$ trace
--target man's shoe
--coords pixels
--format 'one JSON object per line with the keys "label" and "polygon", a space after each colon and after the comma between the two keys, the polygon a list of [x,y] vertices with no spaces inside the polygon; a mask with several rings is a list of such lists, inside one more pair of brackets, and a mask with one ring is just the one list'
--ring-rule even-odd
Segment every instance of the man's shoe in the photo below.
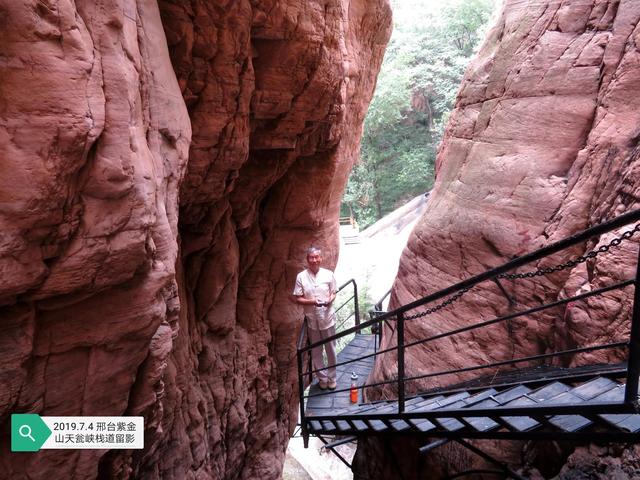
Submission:
{"label": "man's shoe", "polygon": [[327,387],[331,390],[332,390],[336,389],[337,385],[336,380],[330,379],[327,385]]}
{"label": "man's shoe", "polygon": [[326,390],[327,388],[327,383],[323,381],[319,381],[318,384],[319,388],[322,390]]}

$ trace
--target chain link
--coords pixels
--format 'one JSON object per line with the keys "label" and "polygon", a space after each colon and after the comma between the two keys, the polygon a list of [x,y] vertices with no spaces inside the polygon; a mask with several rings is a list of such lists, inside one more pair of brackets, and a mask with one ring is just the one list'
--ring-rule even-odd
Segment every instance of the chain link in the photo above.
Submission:
{"label": "chain link", "polygon": [[572,260],[551,267],[543,268],[539,268],[536,270],[527,272],[510,274],[504,273],[497,276],[497,278],[512,279],[520,279],[537,277],[575,267],[577,265],[585,262],[590,259],[596,258],[600,253],[604,253],[609,251],[611,247],[619,246],[623,241],[632,237],[635,233],[640,232],[640,223],[637,223],[633,229],[625,232],[619,237],[614,238],[607,245],[602,245],[596,249],[591,251]]}
{"label": "chain link", "polygon": [[473,287],[469,287],[459,291],[455,294],[440,304],[433,307],[422,312],[417,313],[413,315],[405,316],[404,319],[409,320],[422,317],[440,310],[456,301]]}
{"label": "chain link", "polygon": [[[636,233],[640,232],[640,222],[633,229],[625,232],[619,237],[612,239],[607,245],[602,245],[596,249],[567,262],[546,268],[540,268],[536,270],[522,273],[509,274],[505,273],[499,275],[495,278],[518,279],[531,278],[541,276],[574,267],[579,264],[586,262],[589,259],[596,258],[598,254],[608,252],[610,248],[618,246],[625,240],[629,239]],[[458,300],[474,286],[460,290],[460,291],[438,305],[424,311],[404,317],[404,320],[410,320],[423,317],[436,312]]]}

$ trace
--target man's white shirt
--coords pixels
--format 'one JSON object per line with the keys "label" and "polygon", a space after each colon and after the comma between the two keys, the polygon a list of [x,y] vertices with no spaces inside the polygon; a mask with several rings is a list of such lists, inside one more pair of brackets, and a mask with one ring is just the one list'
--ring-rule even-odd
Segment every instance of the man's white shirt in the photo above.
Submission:
{"label": "man's white shirt", "polygon": [[[315,276],[308,268],[297,275],[295,287],[293,293],[294,296],[302,296],[307,299],[311,299],[315,298],[326,303],[332,294],[337,292],[336,281],[333,272],[327,269],[321,268]],[[315,330],[323,330],[335,325],[335,312],[332,306],[324,306],[320,307],[313,305],[303,305],[304,312],[310,322],[309,327]]]}

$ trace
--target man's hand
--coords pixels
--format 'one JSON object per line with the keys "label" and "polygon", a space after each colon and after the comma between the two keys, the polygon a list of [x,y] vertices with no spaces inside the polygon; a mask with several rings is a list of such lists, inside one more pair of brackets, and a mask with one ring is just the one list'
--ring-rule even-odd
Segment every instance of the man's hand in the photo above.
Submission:
{"label": "man's hand", "polygon": [[298,304],[303,305],[318,305],[318,299],[314,297],[314,298],[310,299],[306,298],[303,296],[295,296],[295,300]]}

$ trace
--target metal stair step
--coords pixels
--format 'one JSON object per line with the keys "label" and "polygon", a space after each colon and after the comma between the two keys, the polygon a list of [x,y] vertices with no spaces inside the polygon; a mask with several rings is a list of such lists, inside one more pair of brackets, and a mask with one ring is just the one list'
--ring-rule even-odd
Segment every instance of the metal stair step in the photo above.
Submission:
{"label": "metal stair step", "polygon": [[462,391],[449,396],[445,396],[445,398],[436,402],[441,406],[438,408],[442,408],[458,401],[462,400],[471,396],[468,391]]}
{"label": "metal stair step", "polygon": [[[502,416],[501,419],[511,427],[520,432],[527,431],[540,426],[541,423],[532,418],[527,416]],[[537,405],[537,402],[528,396],[522,396],[513,400],[505,405],[510,407],[515,406],[533,406]]]}
{"label": "metal stair step", "polygon": [[[555,381],[549,384],[544,385],[530,392],[507,403],[505,406],[534,406],[538,403],[542,403],[570,390],[572,387],[557,381]],[[520,432],[531,430],[540,426],[540,422],[528,416],[505,416],[500,418],[511,427]]]}
{"label": "metal stair step", "polygon": [[336,423],[337,427],[340,431],[350,431],[352,428],[350,424],[346,421],[342,420],[338,420],[334,423]]}
{"label": "metal stair step", "polygon": [[[445,429],[449,431],[456,431],[462,429],[466,425],[456,418],[452,417],[443,417],[441,418],[436,418],[436,422],[440,425]],[[491,396],[490,395],[476,395],[463,398],[456,402],[450,404],[445,407],[448,409],[458,409],[462,410],[463,407],[468,406],[474,403],[473,397],[478,397],[481,401],[483,397]]]}
{"label": "metal stair step", "polygon": [[[494,394],[496,390],[490,389],[471,395],[467,392],[461,392],[442,399],[434,400],[418,406],[417,411],[437,410],[441,408],[454,409],[462,409],[486,398]],[[453,432],[464,428],[465,424],[458,419],[453,417],[436,418],[436,423],[446,430]],[[415,420],[410,423],[423,432],[433,429],[435,426],[432,422],[423,420]],[[491,422],[489,418],[483,417],[473,421],[481,428],[488,428]],[[480,425],[484,422],[484,426]]]}
{"label": "metal stair step", "polygon": [[426,419],[410,419],[407,421],[421,432],[427,432],[432,430],[436,428],[436,426],[430,421]]}
{"label": "metal stair step", "polygon": [[[502,406],[512,401],[521,397],[531,390],[525,386],[519,385],[496,394],[494,389],[484,391],[474,396],[476,401],[472,398],[468,399],[468,403],[467,407],[478,408],[489,408]],[[463,417],[465,421],[475,429],[482,432],[490,430],[499,427],[499,423],[492,418],[488,417]],[[508,425],[516,429],[525,428],[524,422],[518,421],[519,417],[501,417]]]}
{"label": "metal stair step", "polygon": [[[574,432],[580,430],[593,423],[592,421],[579,415],[555,415],[548,419],[551,424],[564,431],[569,432]],[[546,401],[541,402],[541,404],[547,406],[551,405],[576,404],[584,403],[584,400],[568,391],[567,391]]]}
{"label": "metal stair step", "polygon": [[468,392],[464,391],[465,392],[460,392],[444,398],[442,399],[430,399],[421,404],[415,408],[414,412],[433,410],[446,407],[454,403],[470,396]]}
{"label": "metal stair step", "polygon": [[[380,420],[374,420],[369,419],[365,420],[351,420],[351,423],[360,431],[373,430],[376,432],[381,432],[386,430],[389,428],[387,424]],[[362,415],[371,415],[380,411],[376,406],[380,404],[370,404],[363,408],[360,409],[356,412],[351,412],[351,414]]]}
{"label": "metal stair step", "polygon": [[385,422],[378,420],[366,420],[366,422],[373,430],[377,432],[381,432],[389,429],[389,428]]}
{"label": "metal stair step", "polygon": [[357,408],[350,410],[349,411],[350,414],[365,414],[377,409],[379,404],[385,403],[386,405],[386,401],[381,403],[377,404],[362,404],[357,407]]}
{"label": "metal stair step", "polygon": [[[489,417],[463,417],[463,420],[473,428],[478,431],[483,432],[491,430],[498,427],[500,425]],[[492,388],[491,389],[485,390],[468,398],[463,400],[466,406],[476,406],[488,399],[498,391]],[[495,404],[497,402],[491,401]]]}
{"label": "metal stair step", "polygon": [[504,405],[511,401],[524,395],[529,393],[532,390],[523,385],[518,385],[491,397],[497,402],[502,405]]}
{"label": "metal stair step", "polygon": [[381,413],[398,413],[398,406],[397,402],[390,402],[383,405],[378,406],[375,410],[376,412]]}
{"label": "metal stair step", "polygon": [[[451,417],[442,417],[435,419],[438,424],[443,428],[449,431],[456,431],[464,428],[464,424],[455,418]],[[450,404],[445,407],[448,409],[454,409],[463,407],[465,404],[463,399],[456,402]],[[433,410],[438,410],[438,408]]]}
{"label": "metal stair step", "polygon": [[558,381],[555,381],[551,383],[538,388],[529,393],[527,396],[537,402],[541,402],[547,400],[565,392],[570,390],[571,386],[565,384]]}
{"label": "metal stair step", "polygon": [[[382,404],[377,404],[376,408],[372,409],[376,413],[382,414],[389,413],[398,413],[398,407],[397,402],[386,402]],[[380,422],[384,424],[385,426],[389,425],[395,430],[400,431],[405,430],[411,428],[408,424],[402,420],[381,420]]]}
{"label": "metal stair step", "polygon": [[463,420],[468,424],[474,429],[480,432],[486,432],[495,429],[500,425],[489,417],[463,417]]}
{"label": "metal stair step", "polygon": [[467,405],[471,405],[480,401],[484,400],[497,394],[497,391],[493,388],[489,388],[489,389],[481,391],[466,398],[462,401]]}
{"label": "metal stair step", "polygon": [[628,432],[635,433],[640,431],[640,414],[603,414],[598,416],[611,425],[617,428]]}
{"label": "metal stair step", "polygon": [[615,388],[619,383],[605,377],[598,377],[585,383],[570,390],[571,394],[576,396],[585,400],[589,400]]}
{"label": "metal stair step", "polygon": [[423,402],[415,403],[409,407],[411,412],[429,410],[433,408],[438,408],[437,406],[447,397],[441,396],[433,397],[427,399],[423,399]]}
{"label": "metal stair step", "polygon": [[322,424],[318,421],[309,421],[311,430],[317,431],[321,431],[323,429]]}
{"label": "metal stair step", "polygon": [[[555,397],[571,389],[571,387],[560,382],[555,381],[551,383],[540,387],[508,402],[503,405],[508,407],[519,406],[525,407],[528,406],[533,406]],[[500,419],[510,427],[520,432],[528,431],[541,426],[540,422],[533,418],[528,416],[504,416]],[[516,392],[510,392],[512,396]],[[524,391],[520,388],[519,392]]]}
{"label": "metal stair step", "polygon": [[324,431],[330,432],[338,430],[337,429],[337,427],[332,421],[324,420],[320,422],[322,425]]}
{"label": "metal stair step", "polygon": [[586,404],[606,402],[609,403],[623,402],[625,393],[625,384],[617,384],[609,390],[602,393],[586,402]]}
{"label": "metal stair step", "polygon": [[443,428],[451,432],[457,431],[465,427],[465,425],[457,419],[449,417],[442,418],[436,418],[436,422]]}
{"label": "metal stair step", "polygon": [[411,429],[411,425],[406,422],[405,420],[399,419],[398,420],[394,420],[390,421],[391,426],[394,430],[399,431],[403,431]]}
{"label": "metal stair step", "polygon": [[[399,419],[395,420],[388,420],[383,422],[391,426],[394,430],[399,431],[404,431],[412,428],[405,420]],[[379,413],[398,413],[398,405],[394,402],[383,406],[375,410]]]}
{"label": "metal stair step", "polygon": [[348,422],[352,424],[354,429],[358,431],[364,431],[369,430],[369,427],[364,421],[360,420],[351,420]]}
{"label": "metal stair step", "polygon": [[[421,419],[418,418],[414,419],[407,419],[408,423],[421,432],[427,432],[436,428],[436,425],[430,421],[426,419]],[[436,397],[432,397],[419,404],[413,406],[413,412],[420,408],[420,411],[427,411],[439,407],[437,402],[444,399],[444,396],[438,396]]]}
{"label": "metal stair step", "polygon": [[441,400],[445,398],[442,394],[434,397],[424,397],[420,396],[414,397],[410,399],[405,402],[405,407],[407,408],[407,412],[409,408],[414,409],[417,405],[429,403],[435,401]]}
{"label": "metal stair step", "polygon": [[[640,431],[640,414],[601,414],[597,416],[609,424],[617,428],[628,432],[635,433]],[[615,387],[595,397],[586,403],[604,402],[623,402],[625,391],[625,385],[617,383]]]}

